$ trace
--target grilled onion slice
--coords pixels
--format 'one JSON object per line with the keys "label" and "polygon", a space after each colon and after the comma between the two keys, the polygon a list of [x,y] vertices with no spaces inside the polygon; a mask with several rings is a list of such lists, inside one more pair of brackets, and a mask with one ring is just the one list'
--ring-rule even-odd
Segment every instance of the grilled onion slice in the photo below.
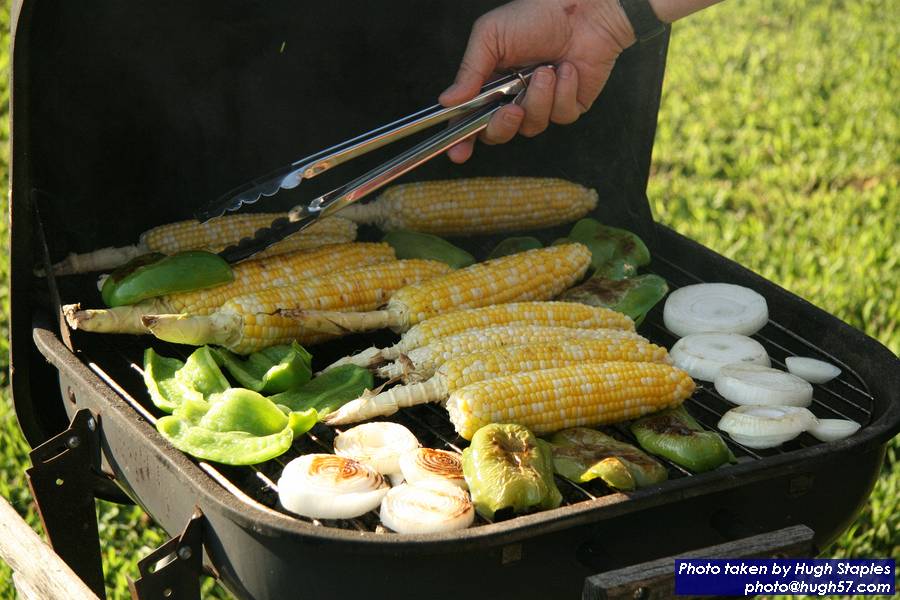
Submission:
{"label": "grilled onion slice", "polygon": [[768,321],[768,310],[765,298],[751,289],[737,285],[721,283],[707,283],[687,286],[677,289],[669,295],[664,307],[664,323],[669,330],[679,337],[697,333],[711,332],[734,333],[745,335],[751,335],[761,329]]}
{"label": "grilled onion slice", "polygon": [[368,466],[351,459],[328,454],[308,454],[288,462],[277,484],[280,502],[286,509],[303,516],[322,519],[335,519],[354,518],[378,507],[389,488],[382,475]]}
{"label": "grilled onion slice", "polygon": [[746,336],[732,333],[700,333],[686,336],[676,342],[669,353],[674,365],[684,370],[694,378],[710,382],[714,381],[721,367],[731,363],[752,363],[768,367],[771,363],[765,348],[758,342]]}
{"label": "grilled onion slice", "polygon": [[793,374],[760,365],[748,363],[733,363],[722,366],[714,381],[716,390],[726,399],[740,405],[770,405],[807,407],[812,403],[813,389],[810,383]]}
{"label": "grilled onion slice", "polygon": [[825,383],[840,375],[841,369],[829,363],[815,359],[806,357],[788,357],[785,361],[787,369],[793,374],[809,382],[819,384]]}
{"label": "grilled onion slice", "polygon": [[807,408],[792,406],[768,406],[746,405],[734,408],[725,413],[718,424],[718,428],[728,433],[734,441],[749,448],[762,449],[775,447],[796,437],[801,433],[813,427],[818,420]]}
{"label": "grilled onion slice", "polygon": [[822,442],[829,442],[839,440],[850,436],[860,429],[861,424],[851,420],[835,419],[819,419],[817,423],[807,431]]}
{"label": "grilled onion slice", "polygon": [[380,517],[383,524],[395,532],[415,534],[448,532],[468,527],[474,521],[474,508],[467,492],[454,485],[438,481],[426,481],[415,485],[403,484],[391,489],[381,502]]}
{"label": "grilled onion slice", "polygon": [[412,484],[417,484],[429,481],[440,481],[450,483],[464,489],[468,489],[463,475],[461,455],[443,450],[427,448],[418,448],[402,454],[399,460],[400,469],[406,481]]}
{"label": "grilled onion slice", "polygon": [[355,459],[368,465],[380,473],[387,475],[397,474],[401,471],[399,463],[400,456],[406,452],[418,448],[419,444],[414,435],[404,426],[390,422],[372,422],[356,426],[341,433],[334,439],[334,449],[336,454]]}

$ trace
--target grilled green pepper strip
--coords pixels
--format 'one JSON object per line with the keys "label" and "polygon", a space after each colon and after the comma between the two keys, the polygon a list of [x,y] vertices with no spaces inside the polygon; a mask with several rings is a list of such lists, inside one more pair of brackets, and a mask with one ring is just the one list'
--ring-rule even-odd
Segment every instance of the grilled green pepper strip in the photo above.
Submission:
{"label": "grilled green pepper strip", "polygon": [[462,249],[439,237],[429,234],[406,230],[398,230],[387,233],[382,240],[392,246],[398,259],[429,259],[443,262],[454,268],[463,268],[476,262],[474,256]]}
{"label": "grilled green pepper strip", "polygon": [[511,509],[516,513],[528,511],[554,508],[560,505],[562,497],[554,482],[552,452],[549,444],[536,438],[526,427],[513,424],[490,424],[479,429],[472,438],[470,446],[463,451],[462,463],[464,476],[468,485],[476,511],[483,516],[491,520],[500,509]]}
{"label": "grilled green pepper strip", "polygon": [[216,286],[232,281],[234,277],[233,271],[228,263],[216,254],[200,251],[187,251],[151,261],[141,256],[113,272],[102,284],[101,295],[107,306],[112,307],[134,304],[143,300],[172,293],[202,289]]}
{"label": "grilled green pepper strip", "polygon": [[317,421],[316,410],[286,413],[272,402],[258,393],[246,389],[233,388],[212,397],[208,401],[188,399],[170,415],[157,420],[157,430],[177,448],[196,458],[232,465],[248,465],[266,461],[283,454],[291,445],[295,438],[309,430]]}
{"label": "grilled green pepper strip", "polygon": [[622,279],[636,275],[639,267],[650,263],[650,253],[643,241],[636,235],[626,230],[603,225],[594,219],[586,218],[577,222],[567,237],[556,240],[553,245],[564,243],[579,242],[587,246],[592,252],[592,273],[608,279]]}
{"label": "grilled green pepper strip", "polygon": [[172,358],[160,356],[151,347],[146,350],[144,356],[144,380],[154,405],[166,412],[171,412],[187,400],[204,401],[211,395],[222,392],[229,388],[229,383],[222,373],[209,347],[204,346],[194,351],[185,362]]}
{"label": "grilled green pepper strip", "polygon": [[218,348],[213,350],[218,362],[245,388],[264,394],[274,394],[297,388],[309,382],[312,375],[311,364],[312,356],[301,346],[295,342],[290,345],[273,346],[251,354],[245,360],[227,350]]}
{"label": "grilled green pepper strip", "polygon": [[487,260],[501,257],[543,247],[541,241],[536,238],[527,236],[521,237],[511,237],[504,240],[497,244],[487,257]]}
{"label": "grilled green pepper strip", "polygon": [[607,308],[626,314],[639,324],[645,316],[667,293],[668,287],[664,279],[654,274],[648,274],[622,280],[606,279],[595,275],[582,284],[572,288],[561,295],[558,299]]}
{"label": "grilled green pepper strip", "polygon": [[298,389],[288,391],[274,395],[270,399],[277,404],[284,405],[293,411],[316,410],[320,418],[342,406],[349,401],[359,397],[366,391],[374,387],[374,378],[370,370],[354,365],[347,364],[332,369],[313,379]]}
{"label": "grilled green pepper strip", "polygon": [[714,469],[728,462],[736,462],[735,458],[719,434],[702,428],[683,406],[646,416],[633,422],[630,427],[638,442],[645,451],[664,457],[693,472],[702,472]]}
{"label": "grilled green pepper strip", "polygon": [[610,487],[619,490],[628,491],[662,482],[668,478],[665,467],[631,444],[619,441],[596,430],[585,428],[573,428],[555,433],[549,440],[552,446],[554,467],[557,473],[575,482],[586,482],[599,477]]}

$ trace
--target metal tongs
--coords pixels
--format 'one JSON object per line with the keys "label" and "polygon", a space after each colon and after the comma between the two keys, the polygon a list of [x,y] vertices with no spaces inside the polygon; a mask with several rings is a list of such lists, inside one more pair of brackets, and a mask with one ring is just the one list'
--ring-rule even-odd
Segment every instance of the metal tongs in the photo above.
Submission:
{"label": "metal tongs", "polygon": [[273,221],[268,228],[257,230],[253,237],[246,238],[218,253],[227,261],[233,263],[247,258],[311,224],[318,218],[331,215],[445,151],[462,140],[484,129],[495,112],[510,102],[519,102],[527,87],[535,68],[531,67],[503,77],[485,86],[479,95],[469,101],[454,107],[432,106],[285,166],[230,191],[214,201],[196,215],[201,222],[240,209],[243,205],[255,203],[263,196],[272,196],[282,189],[294,189],[303,179],[310,179],[340,164],[435,125],[454,119],[459,119],[448,127],[388,161],[342,186],[312,200],[309,204],[295,206],[286,216]]}

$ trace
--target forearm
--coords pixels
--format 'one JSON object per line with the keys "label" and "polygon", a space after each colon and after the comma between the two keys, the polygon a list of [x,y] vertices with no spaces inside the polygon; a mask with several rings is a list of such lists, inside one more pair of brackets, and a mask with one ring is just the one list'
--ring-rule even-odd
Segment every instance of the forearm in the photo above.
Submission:
{"label": "forearm", "polygon": [[662,21],[670,23],[721,1],[722,0],[649,0],[649,3],[657,17]]}

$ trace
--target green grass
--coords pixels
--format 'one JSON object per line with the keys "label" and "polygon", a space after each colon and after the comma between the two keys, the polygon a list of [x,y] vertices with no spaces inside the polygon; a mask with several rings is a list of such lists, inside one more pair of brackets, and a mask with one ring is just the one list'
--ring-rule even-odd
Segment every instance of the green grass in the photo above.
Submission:
{"label": "green grass", "polygon": [[[677,24],[673,35],[649,192],[656,218],[760,273],[877,338],[894,352],[900,352],[900,157],[900,108],[900,30],[891,1],[821,2],[793,0],[747,0],[722,4]],[[844,557],[900,557],[900,445],[895,438],[877,485],[862,516],[826,554]],[[111,598],[127,598],[126,576],[136,576],[136,562],[166,538],[139,509],[100,503],[98,510],[107,583]],[[24,477],[28,448],[19,435],[5,386],[8,374],[7,320],[0,317],[0,423],[4,436],[0,449],[0,491],[35,528],[39,527]],[[8,138],[6,77],[9,56],[1,52],[0,185],[7,186]],[[0,281],[6,281],[8,266],[5,220],[0,233]],[[0,598],[12,597],[8,569],[0,565]],[[0,12],[0,48],[7,48],[8,14]],[[1,315],[8,315],[8,287],[0,284]],[[226,597],[225,593],[207,584],[207,596]]]}

